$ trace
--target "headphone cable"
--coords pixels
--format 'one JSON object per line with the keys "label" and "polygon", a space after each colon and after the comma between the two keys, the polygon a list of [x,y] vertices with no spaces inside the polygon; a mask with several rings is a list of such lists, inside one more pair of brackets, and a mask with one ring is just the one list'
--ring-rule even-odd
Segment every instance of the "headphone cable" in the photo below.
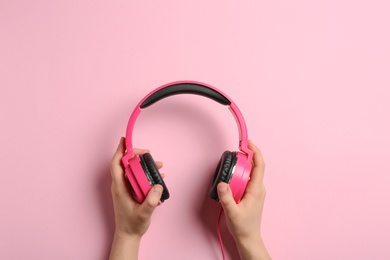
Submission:
{"label": "headphone cable", "polygon": [[221,207],[220,205],[219,216],[218,214],[217,225],[217,232],[219,240],[222,256],[222,259],[225,260],[224,246],[223,243],[221,234],[220,229],[220,222],[223,211],[222,205]]}

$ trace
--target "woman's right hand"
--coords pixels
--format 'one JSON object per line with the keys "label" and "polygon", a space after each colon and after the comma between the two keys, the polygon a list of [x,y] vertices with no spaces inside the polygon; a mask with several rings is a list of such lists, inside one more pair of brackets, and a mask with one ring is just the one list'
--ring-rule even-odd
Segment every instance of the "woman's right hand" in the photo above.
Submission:
{"label": "woman's right hand", "polygon": [[263,208],[266,192],[263,182],[263,179],[265,166],[261,152],[250,140],[249,143],[249,147],[254,153],[253,162],[253,166],[250,179],[243,197],[241,201],[237,204],[232,196],[232,192],[228,184],[223,182],[219,183],[217,187],[219,198],[225,213],[227,226],[237,245],[238,250],[242,260],[257,259],[271,259],[265,247],[261,237],[260,231]]}

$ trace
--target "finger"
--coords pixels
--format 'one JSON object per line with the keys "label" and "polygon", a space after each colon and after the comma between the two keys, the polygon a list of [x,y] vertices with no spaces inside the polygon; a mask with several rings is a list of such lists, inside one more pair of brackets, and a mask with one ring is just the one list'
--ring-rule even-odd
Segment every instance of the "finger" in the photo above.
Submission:
{"label": "finger", "polygon": [[261,188],[263,184],[264,170],[265,164],[260,150],[253,142],[249,141],[249,148],[254,152],[253,157],[253,167],[251,171],[251,175],[243,198],[244,201],[245,199],[246,194],[250,194],[254,196],[260,196],[261,194]]}
{"label": "finger", "polygon": [[121,163],[121,159],[123,156],[125,149],[125,140],[122,136],[119,143],[116,151],[111,162],[110,169],[111,170],[112,184],[113,185],[112,190],[119,194],[123,194],[123,193],[127,192],[126,182],[123,168]]}
{"label": "finger", "polygon": [[122,169],[121,164],[121,160],[125,151],[125,139],[126,138],[122,137],[121,138],[119,141],[118,147],[117,147],[114,155],[111,161],[111,168],[113,167],[118,168],[118,167]]}
{"label": "finger", "polygon": [[147,149],[135,148],[133,150],[134,155],[139,155],[150,152],[151,151]]}
{"label": "finger", "polygon": [[259,167],[264,168],[265,166],[264,160],[260,149],[250,140],[249,139],[248,145],[249,143],[249,147],[254,153],[253,162],[255,167]]}
{"label": "finger", "polygon": [[229,217],[230,217],[236,213],[237,209],[237,205],[232,195],[231,189],[227,183],[222,182],[217,185],[217,190],[219,199],[226,215]]}
{"label": "finger", "polygon": [[[138,148],[134,148],[133,151],[134,156],[132,157],[144,154],[150,152],[150,150],[146,149]],[[123,152],[122,156],[123,158],[123,154],[124,154]]]}
{"label": "finger", "polygon": [[164,174],[166,173],[160,173],[161,177],[164,179],[166,175]]}
{"label": "finger", "polygon": [[163,191],[163,187],[161,185],[157,184],[153,186],[147,195],[145,200],[140,207],[141,214],[148,217],[151,215],[158,204],[160,200]]}
{"label": "finger", "polygon": [[163,163],[159,161],[155,161],[157,168],[159,169],[163,167]]}
{"label": "finger", "polygon": [[249,142],[249,148],[254,152],[253,159],[253,163],[254,163],[251,175],[251,180],[257,184],[258,185],[263,182],[264,173],[265,165],[260,149],[251,142]]}
{"label": "finger", "polygon": [[123,174],[123,170],[121,162],[121,158],[123,157],[125,150],[125,140],[123,137],[121,138],[116,151],[111,161],[111,172],[112,178],[113,180],[117,178],[117,175]]}

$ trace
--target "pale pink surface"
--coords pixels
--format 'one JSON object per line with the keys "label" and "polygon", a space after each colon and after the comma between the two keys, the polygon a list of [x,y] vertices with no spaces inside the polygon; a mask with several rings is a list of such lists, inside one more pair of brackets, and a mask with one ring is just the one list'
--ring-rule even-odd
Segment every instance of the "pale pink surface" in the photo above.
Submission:
{"label": "pale pink surface", "polygon": [[[113,217],[110,193],[109,163],[120,137],[124,135],[128,117],[139,100],[149,91],[162,84],[176,80],[188,79],[206,82],[226,92],[238,105],[246,120],[249,136],[262,150],[267,165],[265,179],[267,194],[262,231],[265,242],[274,259],[390,259],[390,223],[390,162],[390,26],[390,1],[245,1],[162,1],[158,3],[127,1],[4,1],[0,2],[0,171],[0,259],[107,259],[113,231]],[[220,251],[214,227],[218,211],[214,202],[208,200],[207,191],[212,172],[223,151],[237,149],[237,127],[227,108],[197,96],[175,96],[160,102],[143,113],[136,122],[134,146],[150,148],[155,159],[163,161],[171,198],[156,210],[150,230],[142,241],[139,259],[220,259]],[[227,249],[231,259],[236,258],[236,251]]]}

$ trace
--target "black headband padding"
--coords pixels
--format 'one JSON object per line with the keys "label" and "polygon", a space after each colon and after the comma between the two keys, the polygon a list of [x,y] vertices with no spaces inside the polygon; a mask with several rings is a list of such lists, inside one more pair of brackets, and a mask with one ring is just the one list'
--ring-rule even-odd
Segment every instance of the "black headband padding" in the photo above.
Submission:
{"label": "black headband padding", "polygon": [[226,97],[217,91],[213,89],[203,85],[194,83],[178,83],[166,87],[159,90],[148,97],[140,106],[141,109],[145,108],[164,98],[174,95],[181,94],[195,94],[207,97],[223,105],[229,105],[232,103]]}

